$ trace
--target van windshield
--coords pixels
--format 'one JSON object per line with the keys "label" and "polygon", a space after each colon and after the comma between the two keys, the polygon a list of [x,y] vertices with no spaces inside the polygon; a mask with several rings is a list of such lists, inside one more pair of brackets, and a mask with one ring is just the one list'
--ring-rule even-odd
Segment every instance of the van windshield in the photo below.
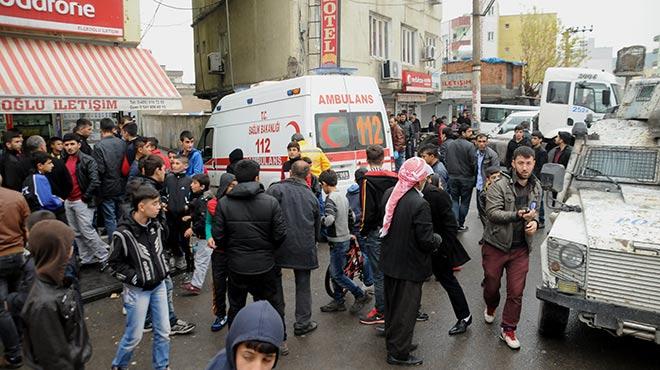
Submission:
{"label": "van windshield", "polygon": [[315,115],[315,124],[317,144],[323,151],[328,152],[348,151],[364,149],[371,145],[379,145],[386,146],[385,134],[381,112],[356,112],[352,113],[344,112],[338,112],[336,113],[321,113]]}
{"label": "van windshield", "polygon": [[584,82],[580,83],[576,83],[575,87],[574,100],[573,104],[577,106],[581,106],[589,109],[596,113],[606,113],[607,109],[611,107],[611,105],[606,105],[602,104],[602,99],[603,91],[609,91],[609,87],[605,84],[601,83],[591,83]]}

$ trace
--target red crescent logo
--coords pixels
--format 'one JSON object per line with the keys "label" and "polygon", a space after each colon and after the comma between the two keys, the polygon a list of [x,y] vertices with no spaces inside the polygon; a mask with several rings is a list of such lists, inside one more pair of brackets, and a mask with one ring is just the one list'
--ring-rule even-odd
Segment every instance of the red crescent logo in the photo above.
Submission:
{"label": "red crescent logo", "polygon": [[321,132],[322,136],[324,140],[328,145],[329,146],[333,148],[337,148],[341,147],[341,145],[335,142],[330,138],[328,130],[329,130],[329,126],[337,121],[339,119],[336,117],[329,117],[322,123]]}
{"label": "red crescent logo", "polygon": [[299,124],[295,121],[291,121],[286,125],[287,127],[292,126],[294,128],[296,133],[300,133],[300,128]]}

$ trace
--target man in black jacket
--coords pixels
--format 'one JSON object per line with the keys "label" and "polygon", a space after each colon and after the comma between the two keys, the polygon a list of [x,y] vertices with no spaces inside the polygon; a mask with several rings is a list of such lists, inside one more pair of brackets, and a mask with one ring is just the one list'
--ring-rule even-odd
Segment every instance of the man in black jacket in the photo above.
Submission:
{"label": "man in black jacket", "polygon": [[0,176],[2,176],[3,180],[2,186],[20,192],[24,178],[22,175],[21,165],[23,138],[20,132],[13,130],[9,130],[4,133],[3,138],[4,150],[0,158]]}
{"label": "man in black jacket", "polygon": [[454,274],[453,268],[465,264],[470,258],[457,236],[458,226],[456,219],[451,209],[451,199],[448,193],[439,187],[440,175],[434,174],[429,179],[429,183],[423,188],[424,199],[430,204],[434,232],[442,236],[442,244],[441,249],[432,254],[432,267],[434,276],[446,292],[449,298],[457,320],[456,324],[449,330],[449,336],[464,333],[472,321],[469,307],[462,288]]}
{"label": "man in black jacket", "polygon": [[91,135],[93,131],[93,125],[91,121],[85,118],[81,118],[76,121],[76,125],[73,130],[73,133],[77,134],[80,138],[81,147],[80,151],[86,154],[91,156],[93,151],[87,140]]}
{"label": "man in black jacket", "polygon": [[507,146],[507,150],[505,160],[505,166],[510,170],[512,166],[511,163],[513,159],[513,154],[516,149],[521,146],[533,147],[531,143],[525,136],[525,128],[521,125],[517,125],[514,130],[514,136],[509,142]]}
{"label": "man in black jacket", "polygon": [[548,163],[557,163],[562,165],[566,168],[568,164],[572,151],[572,146],[569,145],[572,141],[572,137],[570,133],[564,131],[560,131],[554,140],[556,146],[549,151],[548,156]]}
{"label": "man in black jacket", "polygon": [[384,148],[378,144],[366,148],[366,153],[369,169],[365,175],[360,181],[360,200],[361,210],[360,233],[364,240],[361,250],[368,256],[368,260],[373,276],[374,284],[375,306],[366,316],[360,318],[360,323],[367,325],[383,324],[385,320],[385,304],[383,274],[380,268],[381,242],[379,234],[383,218],[383,210],[381,206],[382,197],[386,190],[394,186],[398,179],[396,173],[382,169],[384,158]]}
{"label": "man in black jacket", "polygon": [[476,148],[469,140],[472,136],[473,131],[471,127],[467,125],[462,125],[459,129],[459,137],[447,145],[445,161],[449,177],[448,191],[452,198],[453,204],[452,208],[459,224],[459,231],[466,231],[468,227],[464,225],[469,209],[472,191],[475,185],[476,175]]}
{"label": "man in black jacket", "polygon": [[109,246],[100,238],[93,223],[94,215],[94,197],[99,189],[100,183],[96,161],[90,156],[79,151],[81,147],[80,138],[75,134],[66,134],[63,139],[64,145],[66,151],[65,164],[73,185],[71,192],[65,201],[65,207],[68,223],[76,233],[76,242],[80,255],[82,265],[88,265],[99,262],[103,270],[107,266],[108,252]]}
{"label": "man in black jacket", "polygon": [[229,283],[228,295],[229,299],[228,325],[230,325],[240,309],[245,306],[248,292],[256,300],[267,300],[278,312],[284,321],[284,310],[283,297],[278,293],[281,282],[275,263],[275,250],[281,246],[286,237],[286,225],[280,205],[275,198],[265,193],[263,186],[259,182],[259,164],[252,160],[240,160],[235,167],[237,184],[232,191],[218,201],[212,232],[217,247],[225,249],[228,257]]}
{"label": "man in black jacket", "polygon": [[103,118],[100,123],[101,133],[101,141],[97,143],[94,147],[92,156],[96,161],[101,182],[101,186],[99,190],[99,195],[101,199],[101,203],[100,207],[103,214],[107,235],[111,237],[116,228],[117,222],[121,217],[121,200],[124,192],[125,182],[121,174],[122,163],[126,149],[126,145],[124,141],[114,136],[115,125],[113,120],[109,118]]}
{"label": "man in black jacket", "polygon": [[419,306],[421,302],[422,288],[423,283],[432,273],[431,253],[441,246],[441,237],[433,232],[433,224],[430,206],[423,198],[422,191],[427,181],[427,165],[421,158],[415,157],[406,161],[399,172],[399,180],[396,186],[385,193],[381,204],[385,211],[381,233],[383,237],[383,245],[381,259],[381,268],[384,275],[385,287],[385,301],[387,317],[385,324],[385,331],[387,351],[387,363],[395,365],[421,365],[423,360],[414,356],[410,353],[415,349],[412,344],[413,333]]}

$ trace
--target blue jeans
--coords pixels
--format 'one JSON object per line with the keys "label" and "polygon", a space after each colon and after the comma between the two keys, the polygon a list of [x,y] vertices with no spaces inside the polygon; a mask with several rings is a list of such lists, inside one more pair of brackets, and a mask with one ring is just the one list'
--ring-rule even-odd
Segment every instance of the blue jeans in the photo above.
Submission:
{"label": "blue jeans", "polygon": [[[164,281],[166,288],[167,295],[168,313],[170,324],[171,326],[175,325],[178,319],[175,313],[173,305],[173,283],[169,275]],[[151,309],[147,312],[146,319],[147,324],[152,322],[151,315]]]}
{"label": "blue jeans", "polygon": [[358,243],[360,247],[361,254],[363,258],[363,281],[366,286],[372,286],[374,283],[373,274],[369,263],[369,259],[366,252],[366,238],[362,237],[359,233],[356,236]]}
{"label": "blue jeans", "polygon": [[395,159],[395,171],[398,172],[405,160],[405,151],[401,152],[399,152],[399,155],[397,159]]}
{"label": "blue jeans", "polygon": [[459,226],[464,226],[465,220],[468,213],[473,189],[475,183],[474,179],[454,178],[450,178],[448,186],[449,193],[452,199],[452,209],[454,214],[457,219]]}
{"label": "blue jeans", "polygon": [[108,237],[112,241],[112,236],[117,227],[117,223],[121,216],[121,200],[119,196],[104,199],[100,206],[100,208],[103,214],[104,223]]}
{"label": "blue jeans", "polygon": [[142,338],[147,311],[151,312],[153,320],[153,334],[152,367],[156,369],[164,369],[168,367],[169,361],[170,339],[169,340],[170,327],[167,309],[167,291],[165,282],[161,282],[157,287],[149,291],[124,284],[124,307],[127,313],[125,331],[119,343],[116,355],[112,362],[113,367],[125,368],[129,366],[134,350]]}
{"label": "blue jeans", "polygon": [[381,240],[379,236],[379,230],[374,230],[369,233],[366,238],[363,249],[368,257],[369,264],[373,278],[374,285],[375,307],[380,313],[385,313],[384,282],[383,274],[379,267],[381,244]]}
{"label": "blue jeans", "polygon": [[334,300],[340,303],[344,303],[344,298],[343,289],[347,289],[357,298],[364,296],[364,292],[350,279],[345,274],[343,269],[346,262],[346,253],[348,250],[350,245],[350,241],[343,242],[329,242],[330,248],[330,271],[332,278],[332,282],[334,289]]}

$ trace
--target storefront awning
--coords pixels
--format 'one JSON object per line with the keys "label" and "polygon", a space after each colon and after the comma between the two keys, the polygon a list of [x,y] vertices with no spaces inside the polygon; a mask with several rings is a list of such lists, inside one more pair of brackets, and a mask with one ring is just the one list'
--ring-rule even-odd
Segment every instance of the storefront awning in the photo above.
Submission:
{"label": "storefront awning", "polygon": [[181,109],[181,97],[163,70],[149,51],[145,49],[70,43],[66,42],[7,37],[0,36],[0,113],[105,112],[149,110],[168,110]]}

